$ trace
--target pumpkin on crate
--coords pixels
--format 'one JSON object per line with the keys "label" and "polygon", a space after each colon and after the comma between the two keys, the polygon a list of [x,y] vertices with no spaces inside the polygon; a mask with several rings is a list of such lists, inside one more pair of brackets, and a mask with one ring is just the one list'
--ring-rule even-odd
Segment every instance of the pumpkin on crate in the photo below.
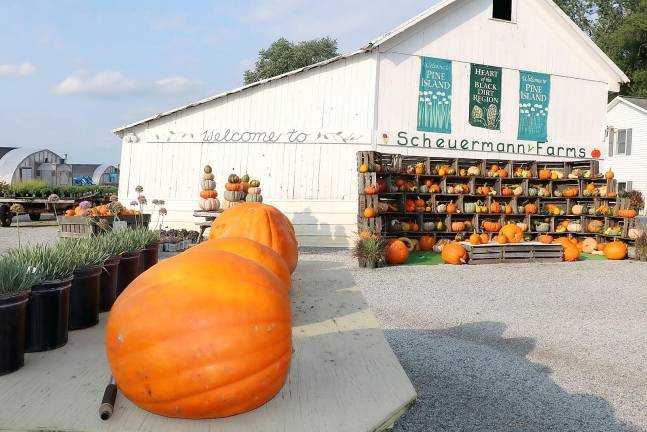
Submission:
{"label": "pumpkin on crate", "polygon": [[394,265],[400,265],[406,263],[409,257],[409,250],[407,246],[402,240],[396,240],[391,242],[386,246],[385,255],[385,259],[387,264]]}
{"label": "pumpkin on crate", "polygon": [[537,214],[538,210],[537,205],[533,203],[528,203],[524,205],[524,212],[527,214]]}
{"label": "pumpkin on crate", "polygon": [[375,209],[368,207],[366,208],[365,208],[363,212],[363,216],[366,218],[374,218],[377,216],[377,212]]}
{"label": "pumpkin on crate", "polygon": [[595,219],[588,222],[587,227],[587,231],[590,233],[600,233],[604,227],[604,223],[599,220]]}
{"label": "pumpkin on crate", "polygon": [[446,212],[451,214],[456,213],[458,209],[456,204],[452,201],[446,206]]}
{"label": "pumpkin on crate", "polygon": [[452,222],[451,227],[452,232],[461,232],[465,230],[465,222],[459,221],[455,221],[457,222]]}
{"label": "pumpkin on crate", "polygon": [[495,237],[495,239],[496,243],[501,244],[505,244],[509,243],[508,238],[504,235],[500,234]]}
{"label": "pumpkin on crate", "polygon": [[633,209],[620,209],[618,213],[619,216],[625,218],[629,218],[631,219],[636,218],[637,214],[637,211]]}
{"label": "pumpkin on crate", "polygon": [[517,225],[513,223],[509,223],[502,228],[499,232],[499,236],[504,236],[507,240],[508,243],[518,243],[523,242],[524,238],[523,232]]}
{"label": "pumpkin on crate", "polygon": [[482,226],[485,231],[490,232],[498,232],[502,229],[501,223],[488,220],[483,222]]}
{"label": "pumpkin on crate", "polygon": [[550,170],[545,167],[541,170],[539,170],[538,175],[539,179],[542,180],[551,180],[552,173],[551,170]]}
{"label": "pumpkin on crate", "polygon": [[479,245],[482,243],[480,234],[474,233],[470,235],[469,240],[468,240],[470,244],[475,245]]}
{"label": "pumpkin on crate", "polygon": [[481,244],[488,244],[490,240],[490,239],[489,235],[485,233],[482,233],[479,235]]}
{"label": "pumpkin on crate", "polygon": [[269,247],[282,256],[291,272],[295,270],[298,258],[298,246],[293,225],[285,215],[275,208],[269,205],[258,203],[243,203],[228,209],[213,222],[209,236],[209,240],[232,237],[242,237],[257,241],[262,244]]}
{"label": "pumpkin on crate", "polygon": [[253,261],[225,251],[215,251],[211,253],[195,253],[188,259],[178,257],[162,261],[138,277],[117,299],[108,318],[105,336],[107,357],[112,373],[123,395],[143,409],[162,416],[191,419],[206,419],[232,416],[253,410],[269,401],[280,391],[287,377],[292,353],[292,333],[290,301],[284,284],[274,273]]}
{"label": "pumpkin on crate", "polygon": [[542,234],[543,235],[539,235],[537,238],[538,241],[545,244],[549,244],[553,242],[554,240],[554,238],[550,235],[546,234]]}
{"label": "pumpkin on crate", "polygon": [[583,239],[581,243],[582,247],[582,252],[591,254],[592,253],[597,250],[597,247],[598,243],[595,239],[591,237],[588,237]]}
{"label": "pumpkin on crate", "polygon": [[203,199],[209,199],[216,198],[218,195],[216,191],[214,190],[202,190],[200,193],[200,197]]}
{"label": "pumpkin on crate", "polygon": [[468,254],[465,248],[459,243],[455,242],[452,242],[445,245],[442,250],[441,255],[442,260],[448,264],[457,265],[461,265],[467,263],[468,259]]}

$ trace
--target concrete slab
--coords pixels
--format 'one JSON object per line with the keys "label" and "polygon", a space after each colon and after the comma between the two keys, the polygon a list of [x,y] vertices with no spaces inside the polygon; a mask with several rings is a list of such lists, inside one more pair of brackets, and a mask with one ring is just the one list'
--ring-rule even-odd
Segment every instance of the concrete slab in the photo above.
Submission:
{"label": "concrete slab", "polygon": [[25,367],[14,373],[0,378],[0,430],[129,431],[234,431],[238,432],[303,431],[313,432],[324,431],[378,431],[389,427],[414,401],[417,394],[387,342],[373,314],[369,309],[351,274],[342,262],[302,260],[296,273],[292,292],[294,353],[288,381],[280,393],[269,403],[252,412],[231,418],[205,421],[188,421],[163,418],[139,409],[120,394],[117,398],[114,416],[107,422],[99,420],[98,409],[103,391],[110,375],[104,352],[104,327],[107,317],[102,315],[100,325],[88,330],[71,332],[69,344],[52,352],[26,355]]}

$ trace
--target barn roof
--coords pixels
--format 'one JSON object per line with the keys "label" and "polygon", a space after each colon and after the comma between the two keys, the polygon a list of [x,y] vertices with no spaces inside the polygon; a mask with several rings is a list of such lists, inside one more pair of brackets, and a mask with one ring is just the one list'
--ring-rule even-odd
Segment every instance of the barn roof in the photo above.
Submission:
{"label": "barn roof", "polygon": [[0,180],[5,182],[11,184],[13,176],[19,164],[31,155],[40,151],[44,151],[46,149],[22,148],[15,148],[3,154],[5,155],[0,158]]}
{"label": "barn roof", "polygon": [[643,97],[625,96],[617,96],[614,100],[610,102],[608,106],[608,111],[617,105],[622,102],[646,114],[647,114],[647,98]]}
{"label": "barn roof", "polygon": [[[440,0],[437,4],[401,24],[392,30],[376,38],[360,49],[356,51],[338,56],[330,59],[283,74],[247,85],[225,92],[146,118],[140,121],[123,126],[113,130],[116,135],[123,135],[124,131],[151,121],[159,119],[190,108],[194,107],[234,94],[274,81],[298,74],[364,53],[369,52],[413,27],[435,14],[461,0]],[[569,26],[578,34],[585,44],[591,48],[618,77],[618,82],[628,83],[629,79],[622,71],[554,2],[553,0],[544,0],[564,21],[565,25]]]}

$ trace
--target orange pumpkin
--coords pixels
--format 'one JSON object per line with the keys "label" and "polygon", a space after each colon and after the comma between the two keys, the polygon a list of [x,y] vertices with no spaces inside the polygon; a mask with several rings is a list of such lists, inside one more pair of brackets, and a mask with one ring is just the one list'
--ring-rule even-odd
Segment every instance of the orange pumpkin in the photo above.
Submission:
{"label": "orange pumpkin", "polygon": [[280,391],[288,374],[292,349],[292,337],[290,301],[283,283],[270,271],[249,260],[228,252],[215,251],[211,253],[195,253],[188,259],[171,259],[162,261],[137,278],[119,297],[112,308],[106,328],[106,352],[111,370],[121,393],[141,408],[162,416],[193,419],[226,417],[250,411],[264,404]]}
{"label": "orange pumpkin", "polygon": [[551,235],[545,234],[543,235],[539,235],[538,238],[537,238],[539,242],[547,244],[552,243],[554,239]]}
{"label": "orange pumpkin", "polygon": [[516,224],[510,223],[505,226],[500,230],[499,234],[505,237],[509,243],[519,243],[524,240],[524,236],[523,232]]}
{"label": "orange pumpkin", "polygon": [[406,263],[409,257],[409,250],[406,244],[400,240],[396,240],[388,244],[385,251],[385,258],[387,263],[393,265],[400,265]]}
{"label": "orange pumpkin", "polygon": [[538,173],[539,179],[542,180],[550,180],[552,175],[552,172],[545,167],[541,170]]}
{"label": "orange pumpkin", "polygon": [[628,251],[627,245],[620,241],[615,240],[606,244],[603,251],[605,256],[610,260],[623,260],[627,257]]}
{"label": "orange pumpkin", "polygon": [[480,234],[480,238],[481,244],[485,244],[489,243],[489,235],[485,233],[481,233],[483,234]]}
{"label": "orange pumpkin", "polygon": [[567,262],[579,261],[581,253],[579,249],[574,245],[572,244],[567,244],[569,245],[564,244],[563,256],[563,260]]}
{"label": "orange pumpkin", "polygon": [[447,203],[446,212],[449,213],[456,213],[457,211],[457,206],[453,201],[448,204]]}
{"label": "orange pumpkin", "polygon": [[364,190],[365,194],[370,195],[375,195],[379,193],[380,191],[379,187],[373,186],[367,186]]}
{"label": "orange pumpkin", "polygon": [[637,215],[637,211],[633,209],[621,209],[619,212],[619,216],[625,218],[635,218]]}
{"label": "orange pumpkin", "polygon": [[502,195],[505,196],[511,196],[514,194],[514,190],[508,187],[504,187],[502,190]]}
{"label": "orange pumpkin", "polygon": [[500,234],[495,237],[495,241],[499,244],[507,244],[508,242],[508,240],[506,236]]}
{"label": "orange pumpkin", "polygon": [[455,265],[459,265],[467,263],[468,259],[468,255],[466,250],[461,244],[456,242],[452,242],[444,246],[443,251],[442,249],[441,257],[445,263]]}
{"label": "orange pumpkin", "polygon": [[426,202],[422,199],[421,198],[417,198],[415,201],[415,206],[418,208],[424,207],[426,206]]}
{"label": "orange pumpkin", "polygon": [[497,171],[497,175],[502,178],[504,178],[508,177],[509,174],[508,173],[505,169],[500,169]]}
{"label": "orange pumpkin", "polygon": [[597,246],[597,250],[600,251],[604,251],[605,247],[606,247],[607,243],[599,242]]}
{"label": "orange pumpkin", "polygon": [[423,235],[419,240],[419,246],[420,250],[425,251],[431,251],[436,243],[435,238],[427,235]]}
{"label": "orange pumpkin", "polygon": [[269,247],[282,256],[291,272],[295,270],[298,259],[298,246],[294,229],[289,219],[278,210],[272,206],[260,203],[246,202],[230,208],[220,215],[212,224],[209,240],[230,237],[243,237],[251,239]]}
{"label": "orange pumpkin", "polygon": [[274,273],[285,285],[288,292],[291,287],[291,276],[290,271],[282,257],[273,250],[268,247],[253,240],[245,238],[238,238],[233,237],[218,239],[202,243],[189,249],[185,252],[177,256],[177,258],[187,258],[191,259],[196,253],[207,254],[214,254],[220,251],[231,253],[253,261]]}
{"label": "orange pumpkin", "polygon": [[66,210],[65,213],[66,216],[76,216],[76,214],[75,210],[71,209],[70,210]]}
{"label": "orange pumpkin", "polygon": [[501,224],[502,223],[490,221],[485,221],[482,226],[485,231],[490,232],[496,232],[500,231],[502,227]]}
{"label": "orange pumpkin", "polygon": [[240,183],[226,183],[225,185],[225,189],[228,191],[242,191],[242,184]]}
{"label": "orange pumpkin", "polygon": [[471,236],[470,234],[469,240],[470,244],[475,245],[480,245],[481,243],[481,237],[479,234],[475,233],[474,232]]}
{"label": "orange pumpkin", "polygon": [[465,230],[465,223],[463,222],[457,221],[459,222],[452,222],[451,227],[452,232],[461,232]]}
{"label": "orange pumpkin", "polygon": [[368,208],[364,209],[363,214],[365,218],[374,218],[377,216],[377,212],[373,208],[367,207]]}
{"label": "orange pumpkin", "polygon": [[204,199],[212,199],[217,197],[218,195],[216,191],[214,190],[202,190],[200,193],[200,197]]}
{"label": "orange pumpkin", "polygon": [[368,164],[361,164],[359,168],[359,172],[362,173],[367,173],[369,171],[369,167]]}
{"label": "orange pumpkin", "polygon": [[536,205],[532,203],[529,203],[525,205],[524,208],[526,214],[537,214],[538,210],[537,205]]}

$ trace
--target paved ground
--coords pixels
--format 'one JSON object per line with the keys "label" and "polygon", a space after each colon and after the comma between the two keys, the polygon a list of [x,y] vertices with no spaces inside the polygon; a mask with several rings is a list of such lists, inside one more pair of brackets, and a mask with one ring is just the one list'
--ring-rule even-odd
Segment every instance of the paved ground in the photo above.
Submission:
{"label": "paved ground", "polygon": [[56,241],[57,237],[57,226],[54,217],[49,215],[44,215],[41,222],[31,222],[27,216],[22,216],[18,223],[18,228],[15,219],[11,227],[0,227],[0,254],[8,249],[18,247],[20,238],[20,244],[50,243]]}
{"label": "paved ground", "polygon": [[[385,331],[388,340],[418,392],[418,402],[396,425],[395,431],[502,431],[647,432],[647,263],[593,261],[570,264],[547,264],[539,265],[403,267],[373,270],[359,269],[346,251],[309,251],[305,252],[310,260],[336,262],[344,266],[361,289]],[[55,228],[21,228],[22,241],[48,241],[55,238]],[[15,227],[0,230],[0,250],[16,243]]]}

